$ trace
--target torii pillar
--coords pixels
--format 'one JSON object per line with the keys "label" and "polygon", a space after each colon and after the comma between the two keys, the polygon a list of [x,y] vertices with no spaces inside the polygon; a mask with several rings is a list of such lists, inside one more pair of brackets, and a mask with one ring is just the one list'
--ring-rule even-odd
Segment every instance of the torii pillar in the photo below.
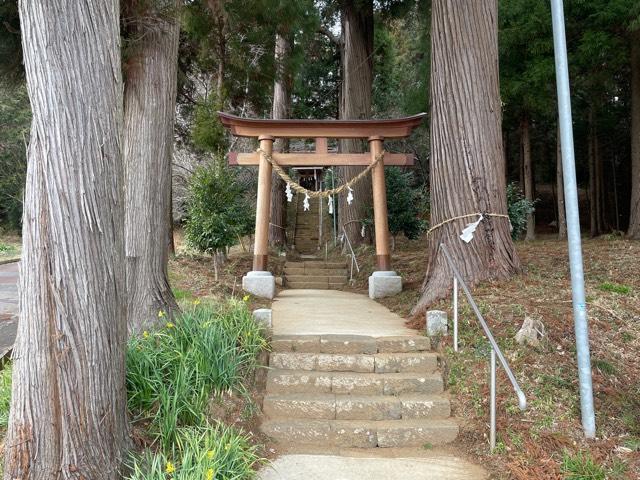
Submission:
{"label": "torii pillar", "polygon": [[[422,121],[426,113],[405,118],[384,120],[298,120],[246,119],[219,112],[220,121],[236,136],[254,137],[259,140],[261,150],[272,157],[282,167],[370,165],[383,150],[384,138],[406,138]],[[259,166],[253,269],[243,279],[243,289],[253,295],[272,299],[275,295],[275,279],[268,269],[268,239],[270,215],[272,166],[263,154],[230,152],[229,159],[230,165],[255,165]],[[390,154],[386,153],[382,161],[371,169],[373,196],[377,269],[369,278],[369,296],[374,299],[399,293],[402,289],[401,277],[391,269],[390,240],[388,225],[384,165],[413,165],[413,154]],[[326,152],[327,138],[361,138],[369,140],[370,152],[361,154],[336,154]],[[316,150],[311,153],[272,153],[274,138],[315,138]]]}

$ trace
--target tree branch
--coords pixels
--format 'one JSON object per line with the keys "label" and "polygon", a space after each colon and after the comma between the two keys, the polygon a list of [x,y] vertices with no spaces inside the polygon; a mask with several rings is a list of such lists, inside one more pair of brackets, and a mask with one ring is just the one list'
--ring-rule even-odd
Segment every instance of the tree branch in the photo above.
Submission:
{"label": "tree branch", "polygon": [[337,36],[332,33],[329,28],[325,27],[326,26],[322,26],[318,28],[318,33],[320,33],[324,35],[332,42],[338,46],[341,46],[341,41],[340,37]]}

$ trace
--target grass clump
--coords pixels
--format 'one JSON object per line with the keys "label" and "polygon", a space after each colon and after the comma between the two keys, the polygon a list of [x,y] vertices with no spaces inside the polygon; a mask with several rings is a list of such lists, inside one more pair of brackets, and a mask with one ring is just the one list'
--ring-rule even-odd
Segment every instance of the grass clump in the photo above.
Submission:
{"label": "grass clump", "polygon": [[168,476],[174,480],[184,480],[201,479],[205,480],[224,479],[252,479],[256,477],[254,466],[262,461],[254,446],[250,445],[247,438],[232,427],[217,424],[212,426],[200,427],[181,427],[176,432],[174,445],[170,452],[148,452],[134,459],[129,480],[166,480]]}
{"label": "grass clump", "polygon": [[0,242],[0,255],[7,255],[12,254],[16,252],[16,248],[12,245],[2,242]]}
{"label": "grass clump", "polygon": [[257,353],[266,346],[266,340],[244,302],[233,300],[223,304],[213,305],[194,305],[156,332],[147,332],[129,341],[127,355],[127,377],[128,405],[136,422],[148,422],[149,432],[165,453],[171,451],[178,438],[180,427],[207,427],[207,407],[212,396],[221,396],[223,392],[247,393],[242,380],[257,367]]}
{"label": "grass clump", "polygon": [[610,282],[604,282],[597,287],[602,291],[609,292],[623,295],[627,295],[631,292],[631,288],[627,285]]}
{"label": "grass clump", "polygon": [[573,455],[566,450],[563,454],[561,469],[565,480],[606,480],[606,473],[605,469],[594,461],[588,452],[577,452]]}
{"label": "grass clump", "polygon": [[5,430],[8,426],[11,397],[11,391],[12,369],[11,364],[8,362],[0,372],[0,430]]}

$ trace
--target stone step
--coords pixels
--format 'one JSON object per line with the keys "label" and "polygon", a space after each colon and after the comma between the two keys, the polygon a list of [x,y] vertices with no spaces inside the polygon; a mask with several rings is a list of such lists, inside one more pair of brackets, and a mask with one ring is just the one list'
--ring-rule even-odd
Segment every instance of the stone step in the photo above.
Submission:
{"label": "stone step", "polygon": [[431,350],[431,342],[429,338],[424,336],[398,336],[376,337],[357,335],[344,335],[331,334],[327,335],[275,335],[270,344],[273,352],[328,353],[368,354],[383,353],[403,353],[427,351]]}
{"label": "stone step", "polygon": [[320,282],[290,282],[286,284],[287,288],[292,289],[305,289],[328,290],[339,290],[344,287],[344,283],[331,283],[327,284]]}
{"label": "stone step", "polygon": [[313,275],[310,274],[306,275],[290,275],[286,274],[285,279],[287,283],[307,282],[318,283],[322,282],[329,284],[339,284],[343,285],[347,283],[348,279],[347,279],[346,275],[333,276]]}
{"label": "stone step", "polygon": [[372,395],[289,393],[285,394],[269,394],[265,396],[263,406],[263,413],[271,419],[281,418],[290,419],[363,420],[377,420],[424,419],[429,418],[436,419],[449,418],[451,411],[449,399],[442,395],[423,395],[417,394],[396,396],[390,395]]}
{"label": "stone step", "polygon": [[328,269],[339,268],[345,269],[347,264],[343,261],[335,261],[313,260],[306,260],[302,261],[285,261],[285,268],[289,267],[298,268],[321,268]]}
{"label": "stone step", "polygon": [[331,276],[346,276],[348,273],[347,269],[343,268],[326,268],[304,267],[285,267],[284,271],[286,275],[308,275]]}
{"label": "stone step", "polygon": [[272,369],[267,372],[266,392],[270,394],[301,393],[311,393],[320,394],[324,393],[366,395],[436,394],[442,393],[444,388],[441,372],[434,372],[421,374],[415,373],[391,373],[387,374],[344,372],[321,372]]}
{"label": "stone step", "polygon": [[437,369],[437,354],[430,352],[386,353],[377,353],[373,355],[360,354],[301,353],[297,352],[272,352],[268,363],[270,367],[284,370],[333,371],[368,373],[423,373],[432,372]]}
{"label": "stone step", "polygon": [[453,419],[421,419],[373,421],[367,420],[311,420],[277,419],[264,421],[261,426],[261,430],[276,441],[288,444],[313,445],[324,447],[332,446],[346,448],[373,448],[377,447],[386,448],[421,447],[428,445],[440,445],[452,442],[458,434],[458,426]]}

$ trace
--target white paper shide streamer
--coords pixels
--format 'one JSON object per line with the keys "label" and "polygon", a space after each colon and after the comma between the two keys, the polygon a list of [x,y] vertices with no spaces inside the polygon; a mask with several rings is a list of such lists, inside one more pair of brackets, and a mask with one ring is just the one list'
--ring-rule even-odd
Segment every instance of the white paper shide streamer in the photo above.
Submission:
{"label": "white paper shide streamer", "polygon": [[333,198],[334,197],[330,196],[328,198],[328,212],[331,216],[332,215],[334,211],[333,204]]}
{"label": "white paper shide streamer", "polygon": [[352,203],[354,198],[353,191],[351,188],[352,187],[347,187],[348,191],[347,200],[348,205],[352,205],[350,204]]}
{"label": "white paper shide streamer", "polygon": [[469,243],[473,239],[473,235],[481,221],[483,220],[483,215],[480,215],[477,221],[468,224],[461,233],[460,237],[464,242]]}
{"label": "white paper shide streamer", "polygon": [[310,209],[310,205],[309,201],[310,197],[309,197],[308,193],[305,193],[305,197],[303,203],[303,207],[304,211],[309,211]]}
{"label": "white paper shide streamer", "polygon": [[361,231],[360,233],[362,238],[365,238],[365,232],[366,234],[365,228],[365,224],[362,224]]}
{"label": "white paper shide streamer", "polygon": [[286,185],[285,192],[287,199],[288,202],[291,203],[293,198],[293,192],[292,192],[290,183],[287,183]]}

